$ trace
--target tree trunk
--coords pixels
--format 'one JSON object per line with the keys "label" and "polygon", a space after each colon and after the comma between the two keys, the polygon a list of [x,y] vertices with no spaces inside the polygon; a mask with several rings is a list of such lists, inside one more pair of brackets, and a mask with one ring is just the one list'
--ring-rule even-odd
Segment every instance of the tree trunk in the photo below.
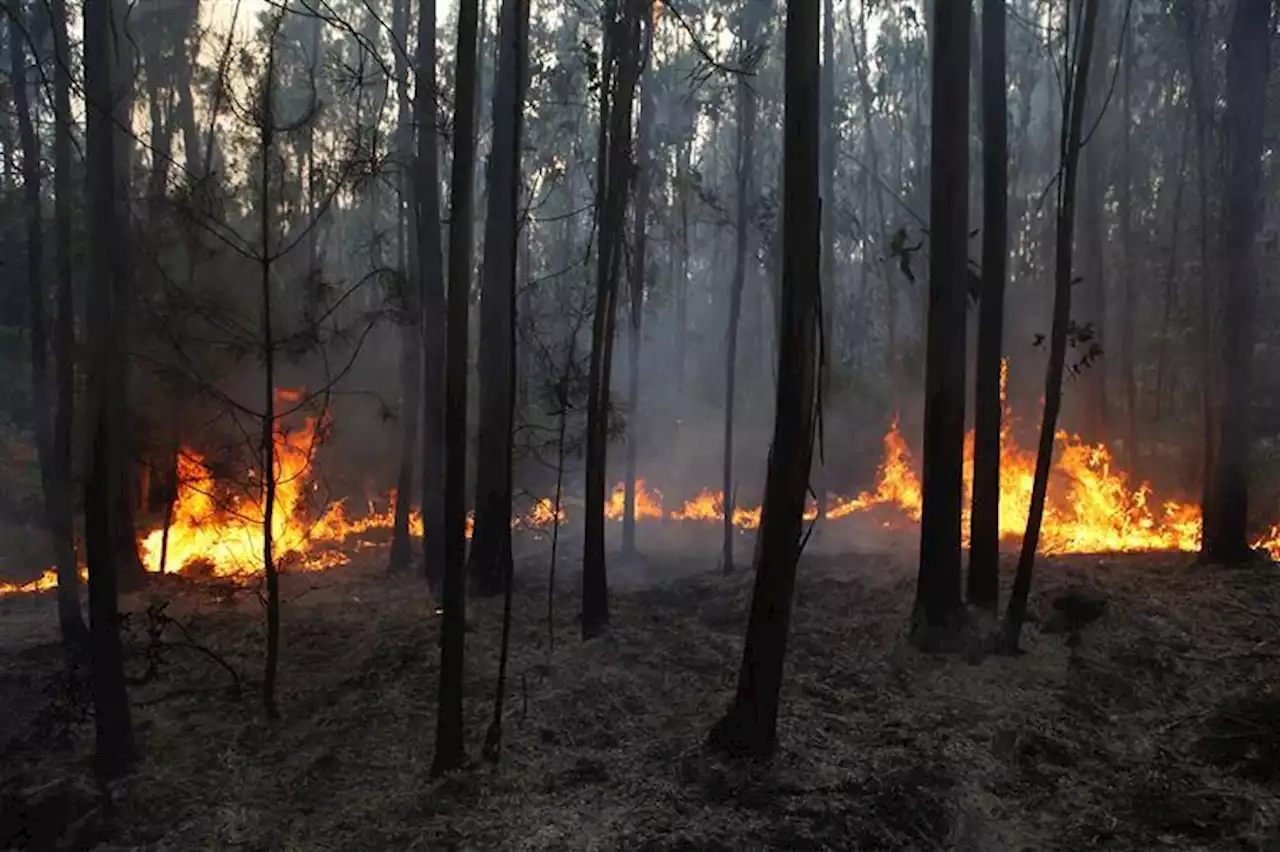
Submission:
{"label": "tree trunk", "polygon": [[[1089,95],[1085,116],[1085,133],[1092,132],[1091,138],[1083,138],[1082,170],[1083,192],[1077,213],[1080,217],[1081,284],[1080,322],[1094,324],[1095,339],[1105,348],[1107,336],[1106,307],[1106,280],[1104,256],[1106,217],[1105,201],[1107,186],[1105,175],[1108,153],[1104,115],[1109,58],[1107,32],[1108,14],[1100,14],[1095,37],[1096,46],[1091,58],[1094,67],[1089,71],[1096,84]],[[1079,375],[1080,433],[1089,442],[1102,442],[1110,440],[1106,362],[1098,360]]]}
{"label": "tree trunk", "polygon": [[999,517],[1001,430],[1002,426],[1001,371],[1005,280],[1008,257],[1008,137],[1006,59],[1006,25],[1004,0],[984,0],[982,15],[982,102],[983,220],[982,289],[980,298],[975,385],[975,425],[970,559],[967,592],[968,602],[995,610],[999,591]]}
{"label": "tree trunk", "polygon": [[[727,337],[723,461],[723,476],[722,571],[730,574],[734,568],[734,527],[735,491],[733,475],[735,398],[739,323],[746,275],[749,213],[754,204],[751,178],[755,160],[754,141],[757,107],[755,90],[745,77],[739,77],[737,83],[738,106],[736,211],[734,267],[730,293]],[[753,43],[756,28],[752,19],[745,27],[748,34],[743,41],[743,56],[757,47]],[[754,15],[749,8],[744,14]]]}
{"label": "tree trunk", "polygon": [[118,583],[124,591],[136,590],[145,584],[146,576],[137,548],[138,538],[134,514],[137,498],[141,446],[131,439],[139,426],[129,399],[132,367],[128,354],[132,341],[133,320],[136,302],[134,281],[137,265],[133,255],[136,233],[132,203],[133,149],[136,140],[132,130],[135,97],[134,92],[136,41],[128,31],[127,4],[121,0],[113,0],[111,24],[113,35],[110,41],[112,69],[113,126],[116,137],[113,148],[114,176],[118,184],[112,221],[115,254],[119,260],[116,296],[120,299],[114,321],[122,360],[119,393],[121,424],[120,440],[112,445],[120,457],[113,466],[117,479],[114,490],[116,508],[110,520],[114,525]]}
{"label": "tree trunk", "polygon": [[469,570],[473,593],[483,596],[502,594],[512,561],[511,523],[512,509],[512,432],[514,417],[515,301],[520,181],[520,130],[525,95],[523,70],[528,8],[527,0],[503,0],[499,28],[499,56],[493,104],[494,133],[488,168],[487,211],[485,230],[479,354],[479,416],[475,502],[476,515]]}
{"label": "tree trunk", "polygon": [[736,694],[732,705],[709,733],[710,745],[734,755],[764,756],[774,751],[781,684],[816,426],[819,381],[820,221],[819,176],[819,61],[820,9],[818,0],[788,0],[785,45],[785,86],[784,135],[782,319],[774,433],[769,456],[762,522],[755,555],[756,579]]}
{"label": "tree trunk", "polygon": [[394,0],[393,25],[397,46],[394,51],[398,114],[396,134],[397,144],[396,224],[399,248],[397,268],[404,270],[404,295],[400,320],[401,352],[401,455],[396,488],[392,542],[389,565],[391,571],[405,571],[411,566],[413,559],[409,520],[413,499],[415,453],[419,429],[420,395],[422,376],[421,278],[419,269],[405,263],[406,255],[414,256],[421,247],[405,252],[405,236],[406,202],[412,208],[412,184],[410,172],[413,146],[413,126],[408,91],[408,34],[410,23],[409,0]]}
{"label": "tree trunk", "polygon": [[969,1],[936,0],[934,11],[930,238],[929,255],[929,299],[926,366],[922,483],[923,501],[919,573],[912,629],[913,639],[924,648],[933,645],[937,631],[951,630],[961,611],[961,513],[963,492],[962,473],[964,434],[967,284],[968,278],[967,226],[968,180],[969,23],[971,12]]}
{"label": "tree trunk", "polygon": [[122,384],[122,364],[113,313],[119,308],[123,258],[117,253],[115,216],[117,188],[110,33],[112,29],[112,11],[110,3],[88,3],[84,9],[84,69],[86,108],[86,155],[89,269],[96,271],[97,279],[89,294],[93,353],[90,382],[92,405],[90,422],[91,454],[85,489],[86,549],[88,566],[91,645],[91,682],[96,738],[95,771],[102,778],[125,774],[135,762],[135,748],[123,668],[117,601],[115,527],[111,522],[118,475],[115,469],[121,455],[114,445],[120,441],[120,392]]}
{"label": "tree trunk", "polygon": [[422,357],[424,369],[422,387],[422,510],[424,533],[424,573],[432,589],[440,591],[444,578],[446,529],[444,503],[444,345],[446,328],[440,205],[436,62],[436,5],[434,0],[422,0],[419,5],[417,57],[417,77],[414,108],[417,131],[414,198],[418,269],[418,285],[422,299]]}
{"label": "tree trunk", "polygon": [[[60,483],[56,481],[49,391],[46,299],[43,276],[44,238],[41,192],[41,151],[34,124],[28,86],[26,42],[28,29],[19,4],[10,8],[9,38],[10,76],[22,152],[23,202],[26,214],[26,264],[28,315],[31,351],[32,421],[45,513],[57,564],[60,589],[59,614],[63,641],[69,644],[80,636],[77,630],[83,630],[76,593],[76,569],[72,552],[70,564],[64,564],[70,539],[63,543],[62,533],[69,533],[62,523]],[[66,590],[61,584],[69,577]]]}
{"label": "tree trunk", "polygon": [[1134,284],[1135,270],[1133,236],[1132,175],[1133,165],[1131,154],[1132,72],[1134,57],[1132,29],[1126,16],[1121,48],[1123,69],[1121,119],[1122,135],[1119,197],[1120,243],[1123,254],[1122,279],[1122,310],[1120,334],[1120,366],[1125,402],[1125,455],[1130,476],[1136,481],[1141,481],[1140,450],[1139,446],[1135,349],[1136,296]]}
{"label": "tree trunk", "polygon": [[459,13],[451,191],[444,415],[445,511],[443,606],[440,643],[441,657],[435,754],[430,772],[435,777],[461,767],[465,760],[463,708],[465,620],[466,500],[468,319],[474,202],[475,116],[478,12],[476,0],[462,0]]}
{"label": "tree trunk", "polygon": [[263,565],[266,589],[266,653],[262,691],[263,710],[268,719],[276,719],[278,715],[275,694],[279,656],[280,603],[278,567],[274,559],[274,527],[277,480],[275,445],[275,370],[272,310],[272,232],[273,226],[270,165],[274,158],[275,117],[274,113],[276,41],[283,16],[272,21],[265,74],[262,82],[259,149],[261,164],[259,205],[261,254],[258,260],[260,276],[261,343],[264,368],[263,396],[264,402],[259,447],[260,457],[259,480],[263,485]]}
{"label": "tree trunk", "polygon": [[[653,83],[650,79],[640,84],[641,108],[637,124],[636,180],[632,266],[628,277],[630,286],[628,382],[628,417],[622,546],[624,554],[635,554],[637,450],[639,441],[638,416],[639,411],[641,338],[647,270],[647,237],[646,230],[653,170],[652,141],[652,125],[656,108]],[[652,60],[652,42],[644,48],[641,75]]]}
{"label": "tree trunk", "polygon": [[58,608],[63,640],[87,639],[87,631],[81,610],[74,538],[74,510],[72,468],[72,435],[75,388],[75,309],[73,285],[72,210],[73,203],[72,174],[71,76],[66,0],[52,0],[51,8],[55,50],[54,93],[55,122],[54,135],[54,239],[56,259],[56,312],[53,335],[56,385],[52,446],[51,530],[53,535],[58,582]]}
{"label": "tree trunk", "polygon": [[1216,524],[1212,531],[1207,531],[1203,544],[1205,557],[1212,562],[1243,561],[1251,552],[1248,540],[1248,490],[1250,455],[1252,439],[1250,400],[1258,274],[1256,239],[1260,223],[1263,139],[1267,84],[1270,70],[1269,39],[1272,5],[1268,0],[1238,0],[1228,46],[1225,117],[1227,172],[1224,201],[1226,280],[1223,308],[1223,334],[1221,360],[1223,408],[1215,423],[1218,449],[1211,496]]}
{"label": "tree trunk", "polygon": [[[634,94],[639,70],[639,30],[648,10],[645,0],[620,0],[620,4],[608,3],[605,16],[606,39],[604,80],[617,79],[613,89],[601,89],[607,93],[601,148],[606,157],[598,186],[599,232],[598,237],[596,303],[588,381],[585,508],[582,635],[587,640],[605,632],[609,619],[603,508],[605,501],[611,366],[616,312],[617,282],[622,253],[622,238],[631,172],[631,132]],[[616,63],[616,73],[608,68]]]}
{"label": "tree trunk", "polygon": [[1044,397],[1045,401],[1028,520],[1001,638],[1001,649],[1007,653],[1016,652],[1026,612],[1047,492],[1055,432],[1060,408],[1071,312],[1073,243],[1074,239],[1076,179],[1079,166],[1094,37],[1098,18],[1099,0],[1084,0],[1084,15],[1078,40],[1079,48],[1073,59],[1068,113],[1063,118],[1064,135],[1061,146],[1062,167],[1058,190],[1053,317]]}

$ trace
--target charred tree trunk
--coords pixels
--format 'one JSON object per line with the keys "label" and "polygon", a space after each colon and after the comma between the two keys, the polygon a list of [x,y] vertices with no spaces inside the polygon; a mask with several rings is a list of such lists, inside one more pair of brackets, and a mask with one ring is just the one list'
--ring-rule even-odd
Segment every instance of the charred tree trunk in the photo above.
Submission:
{"label": "charred tree trunk", "polygon": [[136,263],[134,259],[136,236],[135,219],[131,201],[134,135],[132,130],[135,96],[134,90],[136,41],[129,29],[126,3],[121,0],[111,0],[111,47],[114,142],[114,175],[118,185],[112,222],[113,227],[114,253],[119,259],[116,295],[120,299],[114,319],[121,360],[120,393],[121,440],[112,446],[121,455],[114,467],[117,478],[114,488],[116,509],[110,518],[114,525],[118,583],[123,591],[136,590],[145,584],[146,576],[137,548],[138,538],[134,513],[137,500],[141,448],[131,439],[138,425],[130,399],[132,365],[129,356],[134,324]]}
{"label": "charred tree trunk", "polygon": [[1138,401],[1135,360],[1136,297],[1134,283],[1135,272],[1133,234],[1131,131],[1132,101],[1132,67],[1134,60],[1132,31],[1127,17],[1121,37],[1121,60],[1123,67],[1121,110],[1122,121],[1121,162],[1119,181],[1119,237],[1123,255],[1120,342],[1120,366],[1125,404],[1125,427],[1124,431],[1125,455],[1130,476],[1136,481],[1141,481],[1140,450],[1138,443]]}
{"label": "charred tree trunk", "polygon": [[463,708],[466,582],[466,503],[468,310],[469,306],[474,197],[475,123],[478,12],[476,0],[462,0],[459,14],[452,168],[445,370],[444,447],[445,470],[444,489],[445,540],[444,547],[443,609],[440,640],[441,658],[435,752],[430,774],[437,776],[462,767],[465,760]]}
{"label": "charred tree trunk", "polygon": [[1234,562],[1246,559],[1251,552],[1248,540],[1248,470],[1252,437],[1250,401],[1258,272],[1256,240],[1260,221],[1260,196],[1266,92],[1270,68],[1269,39],[1272,5],[1268,0],[1237,0],[1234,20],[1229,39],[1226,84],[1225,148],[1227,160],[1227,181],[1224,205],[1225,229],[1226,288],[1223,303],[1223,340],[1222,355],[1223,408],[1215,423],[1218,449],[1211,496],[1216,526],[1206,532],[1202,548],[1208,561]]}
{"label": "charred tree trunk", "polygon": [[264,369],[264,405],[259,446],[260,460],[260,480],[263,484],[263,565],[266,589],[266,652],[262,690],[263,709],[269,720],[279,717],[275,696],[279,656],[280,603],[278,567],[274,559],[275,498],[277,489],[275,443],[275,371],[272,308],[272,230],[271,165],[274,155],[275,127],[275,62],[276,40],[283,17],[278,15],[272,23],[261,101],[259,151],[261,166],[259,203],[261,252],[259,260],[262,350]]}
{"label": "charred tree trunk", "polygon": [[[51,534],[59,578],[59,614],[63,640],[69,644],[78,638],[83,629],[76,592],[76,569],[72,552],[70,564],[63,564],[70,541],[63,542],[60,535],[71,532],[61,524],[61,486],[56,477],[49,393],[48,350],[45,291],[43,277],[44,235],[41,193],[41,153],[33,118],[28,86],[26,43],[28,28],[18,3],[10,8],[9,43],[11,82],[22,153],[23,203],[26,215],[26,266],[28,313],[31,352],[32,420],[46,520]],[[61,586],[69,579],[67,589]]]}
{"label": "charred tree trunk", "polygon": [[970,3],[939,0],[934,4],[932,130],[928,332],[927,337],[922,483],[923,501],[919,573],[912,629],[913,639],[924,648],[934,644],[936,632],[953,630],[962,610],[961,585],[961,524],[964,427],[968,252],[967,248]]}
{"label": "charred tree trunk", "polygon": [[[653,176],[652,127],[656,105],[653,83],[649,80],[641,84],[641,109],[637,124],[636,184],[631,269],[628,278],[630,287],[628,381],[628,420],[622,540],[622,551],[626,554],[635,554],[637,452],[639,440],[637,418],[639,409],[642,326],[647,272],[647,220],[650,204],[650,188]],[[641,67],[642,76],[652,56],[652,42],[645,46]]]}
{"label": "charred tree trunk", "polygon": [[819,69],[820,6],[817,0],[788,0],[785,45],[785,75],[782,318],[774,434],[769,456],[763,515],[755,556],[756,579],[736,694],[732,705],[710,732],[709,743],[732,755],[763,756],[773,752],[785,653],[818,412],[820,308]]}
{"label": "charred tree trunk", "polygon": [[1062,176],[1058,186],[1055,261],[1055,291],[1049,360],[1046,373],[1045,400],[1027,527],[1022,544],[1014,583],[1000,639],[1001,650],[1010,654],[1018,650],[1021,627],[1025,619],[1047,490],[1057,419],[1060,411],[1071,311],[1073,242],[1074,238],[1076,180],[1079,167],[1094,38],[1098,17],[1099,0],[1083,0],[1083,18],[1075,52],[1068,51],[1071,84],[1064,99],[1063,135],[1061,142]]}
{"label": "charred tree trunk", "polygon": [[634,95],[639,71],[639,30],[647,10],[645,0],[611,0],[605,10],[605,80],[615,80],[600,91],[605,92],[600,150],[606,160],[598,170],[599,213],[596,300],[589,371],[586,438],[586,515],[584,535],[582,638],[592,639],[606,631],[609,619],[603,508],[605,501],[612,348],[615,329],[618,274],[621,260],[627,198],[632,169],[631,134]]}
{"label": "charred tree trunk", "polygon": [[[738,111],[736,211],[734,268],[730,294],[727,336],[723,463],[723,478],[722,571],[730,574],[734,568],[734,529],[735,489],[733,476],[735,399],[739,324],[746,274],[749,213],[753,205],[751,176],[754,166],[754,141],[757,108],[756,93],[750,82],[743,76],[737,80]],[[752,43],[756,28],[752,20],[747,26],[748,36],[744,38],[742,54],[748,57],[757,46]],[[747,9],[744,14],[753,15],[753,10]]]}
{"label": "charred tree trunk", "polygon": [[405,263],[406,255],[415,256],[420,246],[409,252],[404,251],[406,201],[412,209],[412,184],[410,176],[413,131],[408,89],[408,62],[409,0],[394,0],[392,25],[397,43],[394,53],[398,108],[397,133],[397,187],[396,224],[399,249],[397,267],[405,271],[400,321],[401,349],[401,455],[396,488],[392,542],[389,565],[391,571],[405,571],[412,565],[413,557],[409,520],[413,500],[414,464],[418,438],[422,373],[421,278],[419,269]]}
{"label": "charred tree trunk", "polygon": [[441,590],[444,574],[446,529],[444,503],[444,381],[445,302],[441,235],[436,64],[436,5],[434,0],[423,0],[419,4],[417,57],[417,75],[414,110],[417,129],[414,198],[419,290],[421,297],[422,357],[424,369],[422,387],[422,510],[424,533],[424,571],[432,590]]}
{"label": "charred tree trunk", "polygon": [[53,419],[52,452],[51,529],[53,533],[58,584],[58,608],[63,640],[86,640],[88,632],[81,613],[79,583],[74,540],[74,510],[72,468],[72,435],[75,388],[75,308],[72,268],[72,152],[71,73],[66,0],[52,0],[51,7],[55,51],[54,92],[55,125],[54,132],[54,245],[56,260],[55,318],[53,336],[56,379],[56,398]]}
{"label": "charred tree trunk", "polygon": [[[1105,209],[1107,145],[1104,115],[1106,94],[1105,79],[1109,63],[1107,39],[1107,14],[1100,14],[1091,61],[1094,65],[1090,72],[1096,84],[1089,96],[1086,109],[1086,131],[1091,131],[1091,138],[1083,139],[1082,169],[1083,187],[1081,202],[1078,209],[1081,259],[1081,300],[1079,316],[1082,323],[1093,323],[1095,339],[1106,349],[1106,279],[1104,257],[1106,213]],[[1089,442],[1104,442],[1110,439],[1106,363],[1096,362],[1079,375],[1080,433]]]}
{"label": "charred tree trunk", "polygon": [[493,104],[494,133],[488,168],[487,213],[485,229],[479,356],[479,399],[480,405],[475,502],[476,515],[469,570],[473,593],[486,597],[502,593],[512,566],[511,518],[512,514],[512,433],[514,417],[515,303],[520,177],[520,133],[524,97],[524,62],[528,7],[527,0],[504,0],[499,25],[499,56]]}
{"label": "charred tree trunk", "polygon": [[123,383],[121,354],[113,315],[120,305],[121,258],[116,250],[115,227],[117,186],[110,35],[112,28],[111,3],[87,3],[84,9],[84,70],[86,109],[86,155],[89,267],[98,277],[90,291],[91,340],[94,354],[89,385],[92,402],[90,422],[91,454],[85,489],[86,548],[89,578],[91,682],[96,737],[95,770],[100,777],[120,776],[131,769],[136,755],[123,667],[117,599],[115,529],[112,520],[120,454],[115,446],[120,440],[120,393]]}
{"label": "charred tree trunk", "polygon": [[1006,13],[1004,0],[984,0],[982,15],[982,128],[983,198],[982,289],[980,297],[975,386],[975,427],[970,559],[967,592],[968,602],[995,610],[999,591],[999,517],[1001,437],[1003,406],[1001,391],[1005,283],[1008,258],[1008,133],[1006,63]]}

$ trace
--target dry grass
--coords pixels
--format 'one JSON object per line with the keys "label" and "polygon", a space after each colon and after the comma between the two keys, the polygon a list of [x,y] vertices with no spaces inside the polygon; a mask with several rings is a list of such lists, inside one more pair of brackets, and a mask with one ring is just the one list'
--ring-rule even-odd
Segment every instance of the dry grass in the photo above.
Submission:
{"label": "dry grass", "polygon": [[[166,655],[159,679],[132,692],[144,761],[136,775],[111,787],[109,802],[80,780],[71,799],[91,812],[95,831],[126,847],[160,850],[525,849],[1034,849],[1275,848],[1280,841],[1280,696],[1267,691],[1280,669],[1280,611],[1273,568],[1199,568],[1180,557],[1055,560],[1043,567],[1035,607],[1047,612],[1052,595],[1083,584],[1105,595],[1109,606],[1073,656],[1060,637],[1028,627],[1025,656],[981,661],[920,655],[901,640],[913,584],[907,561],[881,555],[810,556],[802,568],[790,643],[778,756],[769,766],[728,764],[705,751],[701,740],[732,692],[750,588],[749,577],[704,574],[621,591],[613,599],[610,636],[584,646],[578,639],[573,588],[558,591],[555,653],[547,649],[544,574],[534,568],[520,572],[505,746],[500,766],[478,765],[442,781],[430,780],[437,660],[434,606],[413,578],[385,578],[373,566],[290,580],[285,622],[281,722],[273,726],[260,719],[253,682],[237,697],[224,672],[200,654],[176,648]],[[92,729],[71,712],[59,653],[48,648],[50,600],[0,602],[0,791],[10,801],[43,782],[84,776]],[[257,682],[261,633],[256,600],[212,604],[207,593],[171,585],[156,591],[197,638]],[[476,755],[491,709],[501,601],[472,604],[467,670],[469,747]],[[714,560],[653,558],[640,573],[653,578],[714,567]]]}

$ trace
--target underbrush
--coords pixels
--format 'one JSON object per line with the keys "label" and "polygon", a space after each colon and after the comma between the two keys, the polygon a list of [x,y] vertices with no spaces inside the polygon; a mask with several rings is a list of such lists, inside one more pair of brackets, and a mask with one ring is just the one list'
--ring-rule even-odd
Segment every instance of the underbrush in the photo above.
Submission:
{"label": "underbrush", "polygon": [[[920,655],[902,639],[912,596],[912,571],[891,557],[847,554],[807,558],[801,567],[780,718],[781,750],[770,764],[727,763],[706,750],[702,740],[734,690],[751,578],[707,573],[618,592],[611,602],[613,625],[606,638],[582,644],[572,583],[556,592],[553,648],[546,623],[545,572],[528,567],[518,573],[504,748],[499,765],[476,764],[443,780],[430,779],[438,658],[436,606],[414,577],[388,578],[372,566],[286,579],[280,723],[265,723],[257,707],[262,632],[259,604],[250,594],[214,599],[206,589],[172,581],[135,600],[129,618],[130,674],[147,681],[131,689],[142,760],[136,775],[103,788],[87,780],[92,733],[81,669],[69,670],[55,645],[49,600],[0,601],[0,768],[0,848],[17,811],[58,821],[62,835],[7,839],[25,848],[90,848],[101,842],[147,849],[886,849],[1273,848],[1280,839],[1280,694],[1269,686],[1280,673],[1278,585],[1271,565],[1235,570],[1194,566],[1176,556],[1050,560],[1032,609],[1047,614],[1062,591],[1084,587],[1107,600],[1105,616],[1085,628],[1078,648],[1031,623],[1019,658]],[[501,614],[500,599],[469,602],[466,719],[474,759],[491,712]],[[647,568],[655,577],[691,571],[687,558]],[[147,628],[160,601],[168,624],[157,641]]]}

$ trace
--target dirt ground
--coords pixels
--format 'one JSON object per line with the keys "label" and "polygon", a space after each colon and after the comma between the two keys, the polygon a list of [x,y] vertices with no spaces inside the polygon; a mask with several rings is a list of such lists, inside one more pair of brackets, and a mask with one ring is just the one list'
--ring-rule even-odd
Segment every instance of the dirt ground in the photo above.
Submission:
{"label": "dirt ground", "polygon": [[[155,656],[155,677],[131,690],[142,763],[133,777],[99,788],[87,773],[92,734],[82,676],[69,678],[55,635],[50,596],[0,602],[0,848],[193,850],[676,849],[1280,849],[1280,608],[1275,567],[1207,568],[1180,556],[1054,559],[1041,563],[1033,609],[1047,618],[1057,595],[1080,588],[1106,600],[1106,610],[1072,650],[1062,634],[1028,625],[1022,657],[925,656],[902,639],[915,579],[910,557],[845,552],[809,555],[802,564],[788,655],[777,757],[768,765],[737,765],[710,755],[702,741],[734,687],[750,591],[749,575],[720,576],[713,557],[657,556],[617,567],[630,581],[611,597],[612,632],[584,646],[578,636],[574,565],[566,558],[555,597],[554,650],[548,642],[546,560],[529,558],[518,573],[510,686],[501,763],[488,765],[478,757],[493,705],[501,600],[471,603],[467,655],[469,769],[439,781],[429,778],[435,722],[438,618],[416,577],[385,577],[376,551],[361,565],[286,579],[279,723],[266,723],[258,709],[262,612],[254,595],[171,580],[129,602],[129,672],[141,677]],[[146,616],[161,601],[173,623]],[[147,638],[147,625],[163,630],[159,646]]]}

